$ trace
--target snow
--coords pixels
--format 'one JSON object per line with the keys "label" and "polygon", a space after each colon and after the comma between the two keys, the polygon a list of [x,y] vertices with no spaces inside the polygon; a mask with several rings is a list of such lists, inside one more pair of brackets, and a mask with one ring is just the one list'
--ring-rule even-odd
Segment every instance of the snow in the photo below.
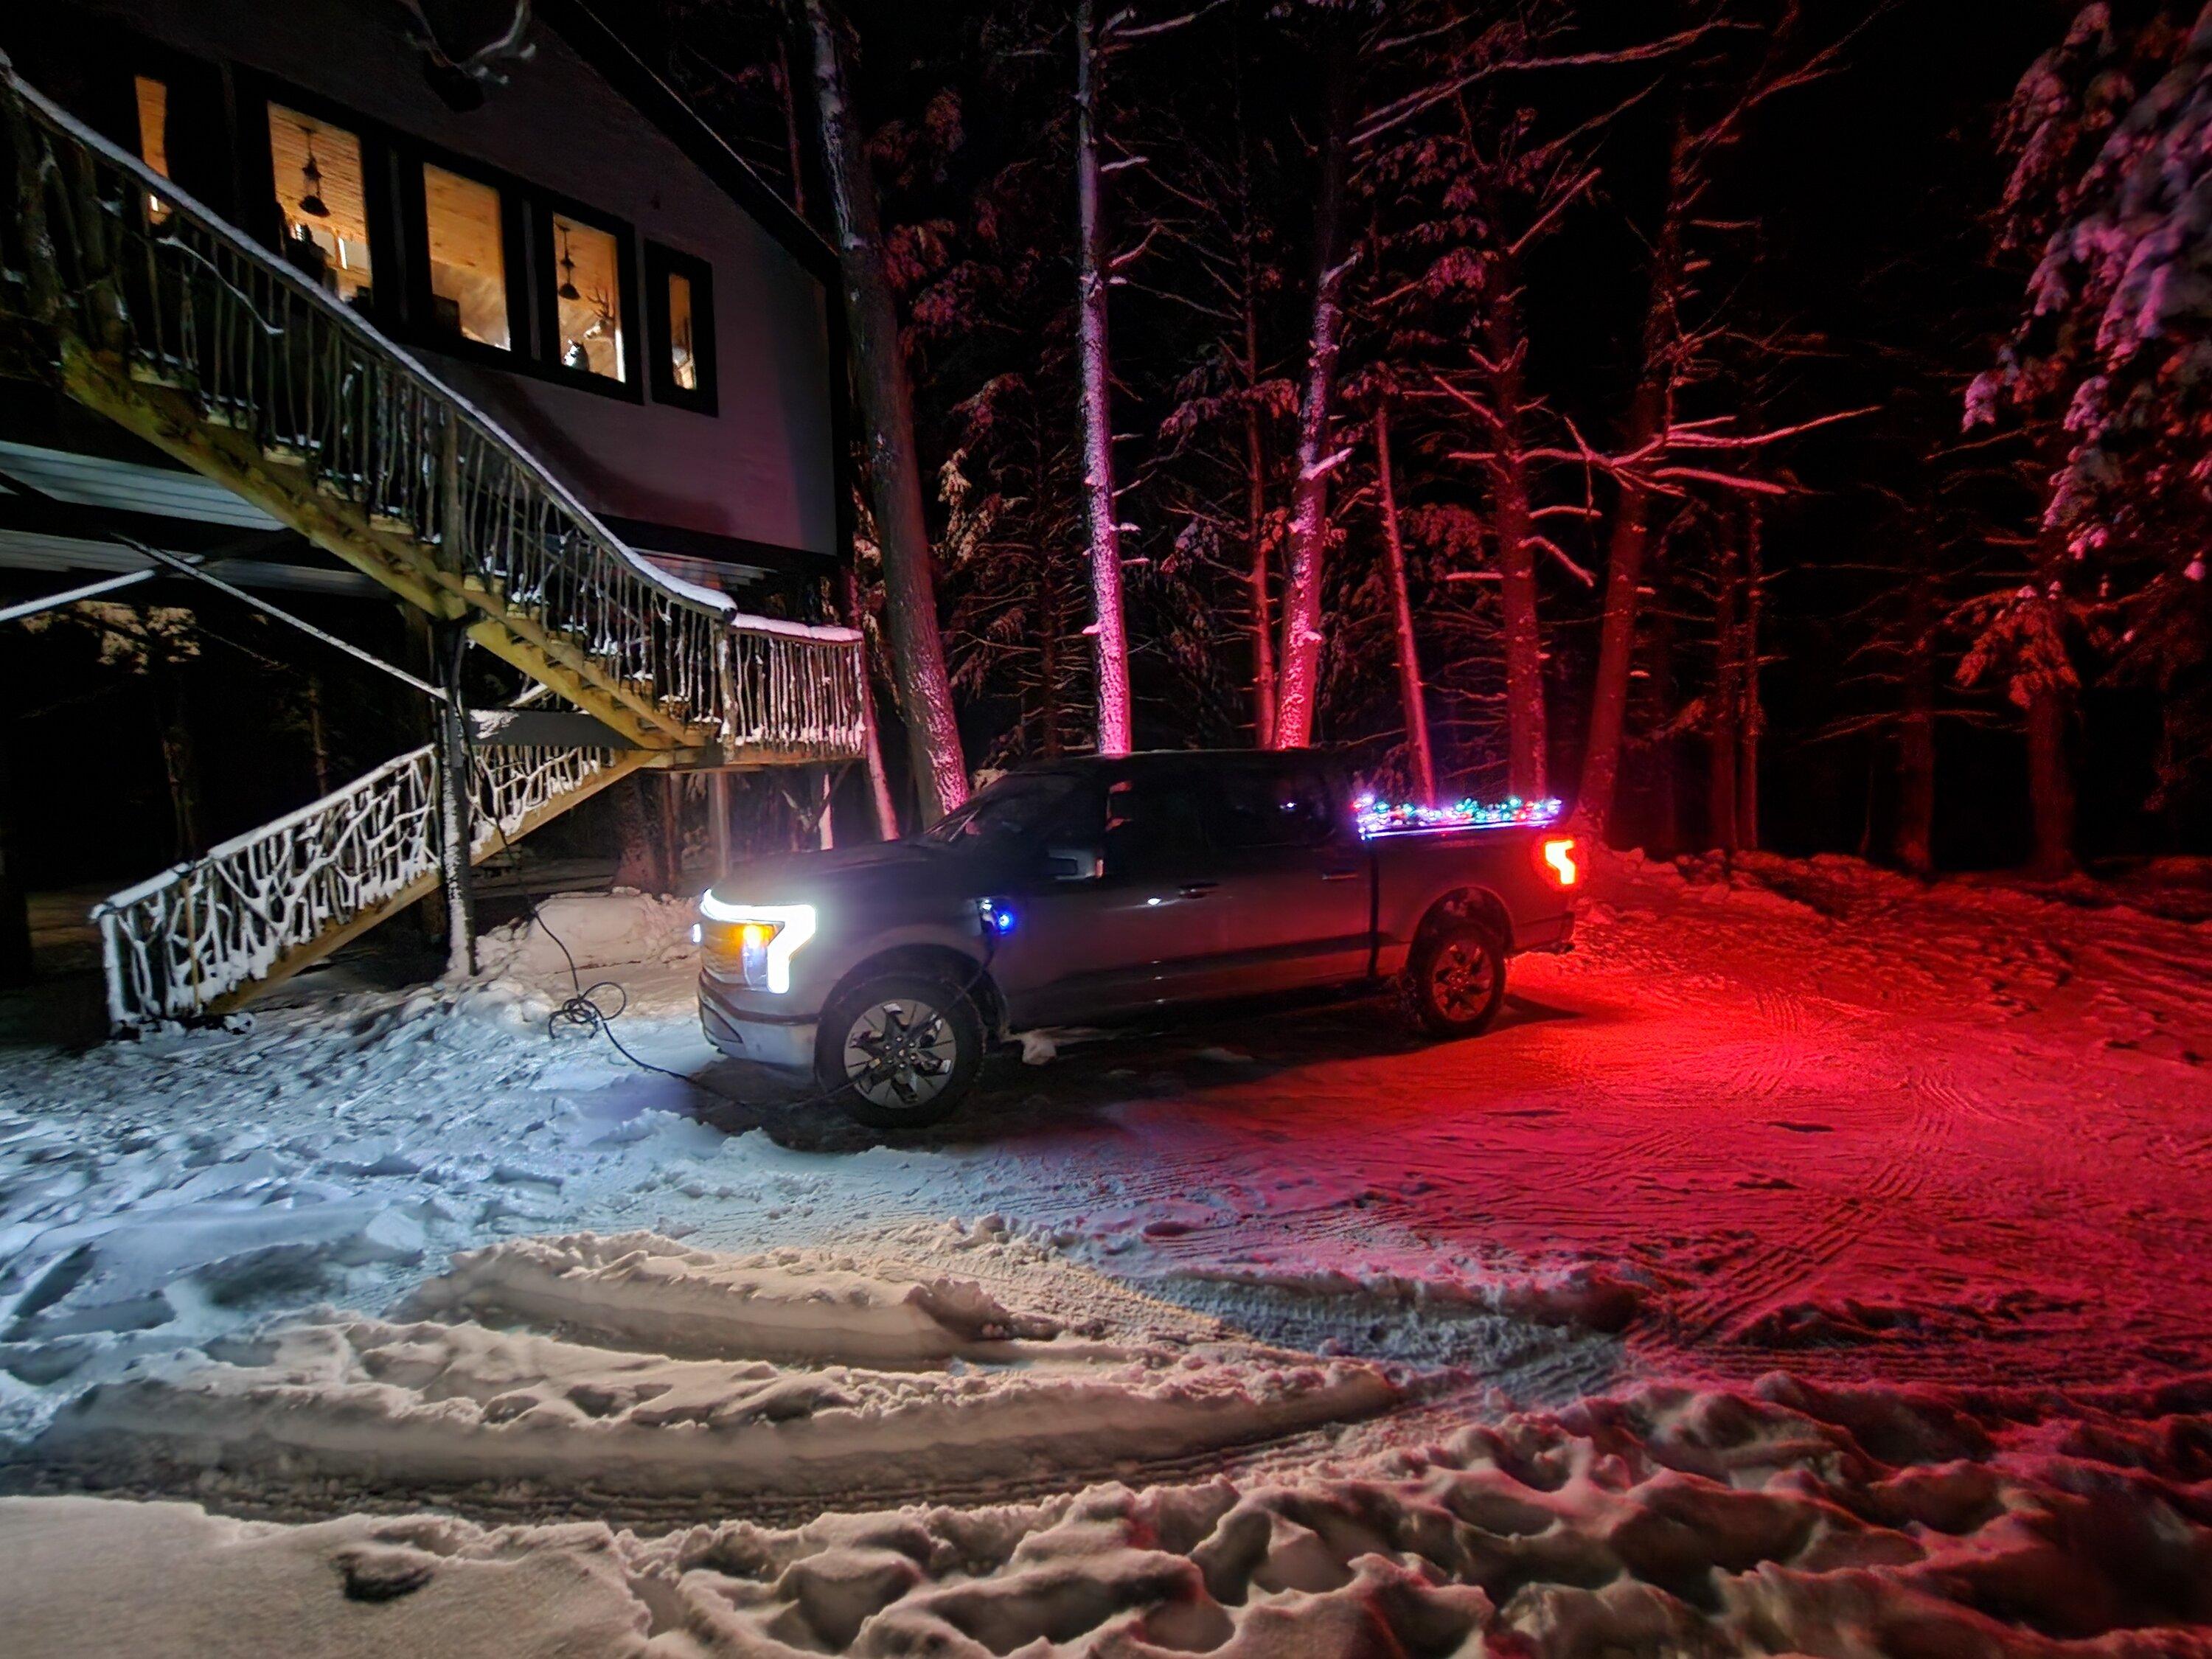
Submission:
{"label": "snow", "polygon": [[61,1563],[112,1559],[96,1618],[107,1646],[165,1653],[233,1628],[295,1652],[486,1650],[434,1632],[501,1631],[496,1651],[1063,1650],[1450,1651],[1480,1631],[1498,1651],[2187,1652],[2207,1620],[2212,1195],[2212,880],[2178,861],[2113,883],[1924,884],[1838,859],[1607,864],[1573,956],[1519,961],[1507,1018],[1477,1043],[1419,1046],[1365,1004],[1239,1014],[1140,1036],[1030,1044],[948,1126],[889,1142],[781,1097],[698,1036],[683,908],[621,895],[548,917],[630,1000],[617,1034],[690,1082],[639,1071],[587,1034],[548,1035],[567,965],[522,928],[482,981],[400,995],[302,992],[240,1030],[161,1034],[81,1054],[17,1048],[0,1064],[0,1415],[14,1490],[193,1498],[209,1507],[36,1496],[0,1506],[0,1602],[27,1645],[90,1614]]}

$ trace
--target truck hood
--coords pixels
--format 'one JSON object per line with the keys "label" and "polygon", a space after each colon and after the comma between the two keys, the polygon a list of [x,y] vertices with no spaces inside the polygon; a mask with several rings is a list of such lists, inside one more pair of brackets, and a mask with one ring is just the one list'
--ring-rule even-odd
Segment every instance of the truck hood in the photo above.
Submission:
{"label": "truck hood", "polygon": [[986,866],[972,854],[910,840],[821,851],[776,854],[746,861],[713,886],[714,895],[726,902],[772,904],[817,902],[827,896],[931,890],[948,897],[980,896],[990,885]]}

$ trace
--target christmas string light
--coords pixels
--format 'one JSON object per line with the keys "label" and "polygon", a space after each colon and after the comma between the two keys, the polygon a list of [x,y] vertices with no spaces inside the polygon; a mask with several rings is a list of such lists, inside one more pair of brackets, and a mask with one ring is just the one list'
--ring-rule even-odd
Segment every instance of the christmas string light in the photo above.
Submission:
{"label": "christmas string light", "polygon": [[1371,794],[1360,797],[1354,803],[1357,826],[1363,838],[1441,830],[1544,825],[1555,822],[1563,811],[1563,802],[1555,799],[1526,801],[1514,796],[1501,803],[1481,803],[1470,799],[1444,807],[1382,802]]}

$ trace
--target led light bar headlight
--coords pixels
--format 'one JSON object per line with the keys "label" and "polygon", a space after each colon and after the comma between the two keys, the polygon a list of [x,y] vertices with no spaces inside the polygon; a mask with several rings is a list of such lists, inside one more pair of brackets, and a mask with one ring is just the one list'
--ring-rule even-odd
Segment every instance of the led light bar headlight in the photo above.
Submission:
{"label": "led light bar headlight", "polygon": [[739,957],[746,982],[776,994],[787,994],[791,987],[790,963],[793,957],[817,932],[817,914],[813,905],[760,905],[724,901],[709,890],[701,900],[700,908],[711,944],[719,951]]}

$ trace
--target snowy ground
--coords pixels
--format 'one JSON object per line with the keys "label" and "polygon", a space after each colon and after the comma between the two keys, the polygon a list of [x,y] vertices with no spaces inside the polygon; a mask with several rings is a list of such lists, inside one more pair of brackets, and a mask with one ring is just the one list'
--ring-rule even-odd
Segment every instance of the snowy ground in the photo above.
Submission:
{"label": "snowy ground", "polygon": [[546,1031],[566,979],[544,939],[521,939],[459,996],[302,994],[243,1030],[0,1057],[0,1412],[18,1492],[115,1491],[205,1505],[39,1496],[0,1501],[0,1609],[53,1650],[88,1650],[63,1566],[106,1554],[196,1576],[190,1620],[142,1566],[110,1607],[107,1647],[194,1652],[255,1607],[266,1645],[297,1651],[1598,1651],[2212,1652],[2212,885],[2185,869],[2120,888],[1921,887],[1842,861],[1753,860],[1735,877],[1630,865],[1607,873],[1574,956],[1521,962],[1507,1019],[1478,1043],[1419,1048],[1372,1005],[1253,1012],[999,1065],[982,1098],[951,1126],[890,1144],[773,1097],[697,1038],[677,911],[573,903],[556,927],[630,994],[617,1034],[688,1083],[634,1069],[601,1038]]}

